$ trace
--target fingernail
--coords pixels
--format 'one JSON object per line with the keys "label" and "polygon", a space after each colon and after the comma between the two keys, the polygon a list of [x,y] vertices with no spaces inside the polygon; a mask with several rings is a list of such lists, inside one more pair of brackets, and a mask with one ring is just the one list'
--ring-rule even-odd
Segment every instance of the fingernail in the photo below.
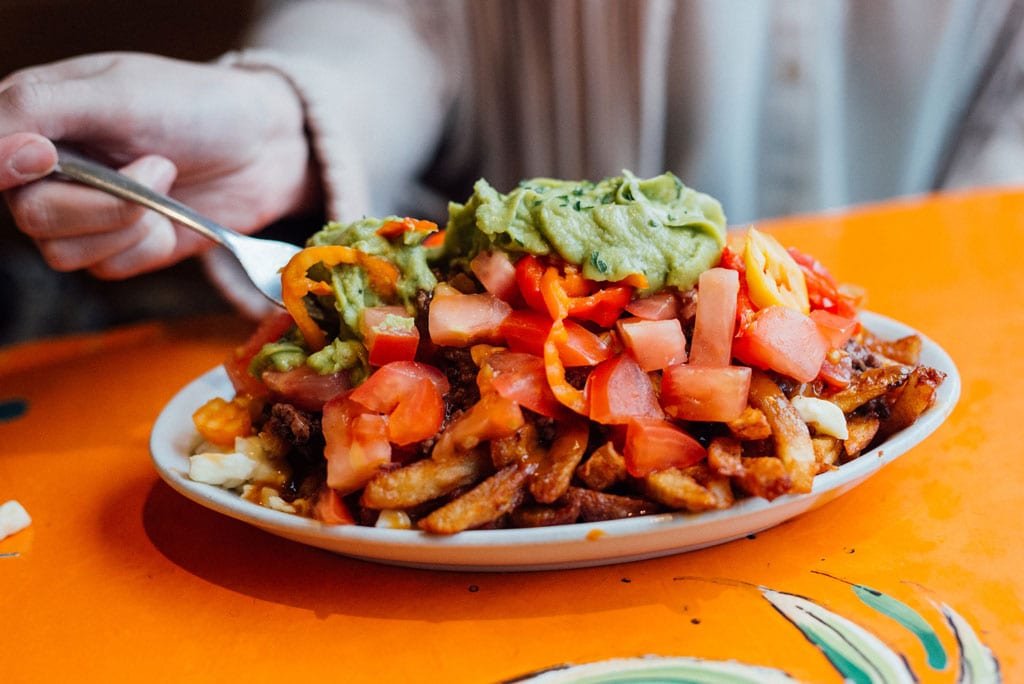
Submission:
{"label": "fingernail", "polygon": [[23,145],[14,152],[9,160],[10,168],[17,174],[24,177],[38,177],[49,173],[53,166],[53,151],[45,142],[33,141]]}

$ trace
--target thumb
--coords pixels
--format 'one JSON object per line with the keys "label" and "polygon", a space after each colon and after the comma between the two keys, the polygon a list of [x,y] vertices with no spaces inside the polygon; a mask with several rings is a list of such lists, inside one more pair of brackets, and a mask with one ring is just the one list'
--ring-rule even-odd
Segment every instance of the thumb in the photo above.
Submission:
{"label": "thumb", "polygon": [[57,154],[54,145],[45,137],[31,133],[16,133],[0,138],[0,191],[7,190],[41,178],[52,172],[57,162]]}

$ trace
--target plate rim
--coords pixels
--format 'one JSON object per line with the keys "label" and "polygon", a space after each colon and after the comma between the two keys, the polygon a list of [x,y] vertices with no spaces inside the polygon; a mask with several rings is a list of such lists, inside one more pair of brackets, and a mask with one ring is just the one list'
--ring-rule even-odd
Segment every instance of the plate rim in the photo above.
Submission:
{"label": "plate rim", "polygon": [[[187,479],[187,457],[199,438],[192,429],[185,435],[183,425],[191,426],[191,413],[207,398],[229,395],[232,390],[222,365],[208,370],[179,389],[156,418],[149,439],[151,459],[160,477],[178,493],[211,510],[286,538],[344,555],[384,563],[434,569],[515,571],[588,567],[681,553],[734,540],[775,526],[840,496],[931,435],[944,422],[959,401],[961,386],[959,371],[949,354],[930,338],[906,324],[866,310],[860,314],[865,327],[888,339],[916,333],[922,338],[922,363],[947,373],[934,404],[911,428],[901,431],[882,444],[836,470],[816,476],[811,493],[785,495],[770,502],[752,497],[738,502],[728,509],[698,513],[672,512],[626,519],[545,527],[492,530],[470,530],[446,537],[415,530],[399,530],[360,526],[329,526],[308,518],[269,509],[244,500],[231,491]],[[710,539],[695,533],[720,528],[731,528],[730,534]],[[540,551],[533,559],[523,558],[524,548]]]}

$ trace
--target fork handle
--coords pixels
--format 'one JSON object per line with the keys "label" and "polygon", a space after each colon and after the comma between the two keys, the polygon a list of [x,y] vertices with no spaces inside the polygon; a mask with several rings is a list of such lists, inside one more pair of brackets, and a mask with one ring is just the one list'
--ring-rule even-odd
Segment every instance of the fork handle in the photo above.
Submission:
{"label": "fork handle", "polygon": [[149,208],[233,251],[232,237],[233,232],[197,213],[187,206],[163,194],[156,192],[121,173],[101,164],[86,158],[62,145],[57,145],[58,158],[56,172],[64,176]]}

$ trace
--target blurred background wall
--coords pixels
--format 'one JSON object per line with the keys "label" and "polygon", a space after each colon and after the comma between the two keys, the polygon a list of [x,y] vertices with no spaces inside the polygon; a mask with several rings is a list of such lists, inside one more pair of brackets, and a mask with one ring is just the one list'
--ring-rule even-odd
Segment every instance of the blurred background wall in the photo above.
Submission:
{"label": "blurred background wall", "polygon": [[[256,0],[0,0],[0,74],[4,75],[21,68],[90,52],[120,50],[134,50],[199,61],[209,60],[236,46],[254,11]],[[121,282],[100,282],[86,273],[57,274],[44,264],[31,242],[15,229],[4,205],[0,209],[0,345],[59,334],[103,328],[145,318],[225,309],[229,307],[206,282],[194,259],[161,272]]]}

